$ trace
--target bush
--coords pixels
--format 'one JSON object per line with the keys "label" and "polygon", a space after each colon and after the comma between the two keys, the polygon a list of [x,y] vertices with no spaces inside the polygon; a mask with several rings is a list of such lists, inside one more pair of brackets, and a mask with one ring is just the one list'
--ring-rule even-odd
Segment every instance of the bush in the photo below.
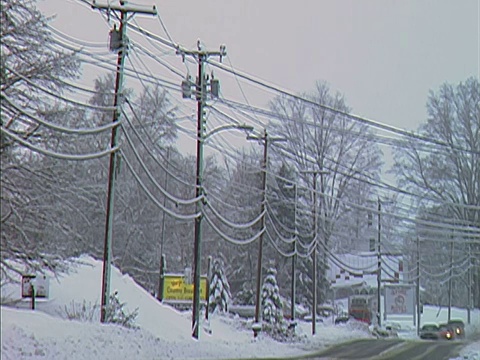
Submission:
{"label": "bush", "polygon": [[236,294],[234,299],[234,303],[240,305],[255,305],[255,294],[253,290],[246,284],[244,283],[241,290]]}
{"label": "bush", "polygon": [[125,303],[121,303],[118,297],[118,292],[113,293],[115,294],[110,295],[110,301],[105,313],[105,323],[111,323],[118,324],[124,327],[129,328],[136,328],[135,322],[138,315],[138,307],[132,313],[127,313],[124,308]]}
{"label": "bush", "polygon": [[[110,296],[110,300],[105,313],[105,323],[111,323],[120,325],[127,328],[136,328],[135,322],[138,315],[138,308],[133,311],[134,312],[129,313],[124,309],[125,303],[121,303],[118,297],[118,293],[116,292]],[[65,317],[70,320],[75,320],[89,322],[100,321],[100,310],[101,306],[96,303],[95,304],[87,303],[84,299],[83,303],[79,303],[72,301],[70,305],[64,305],[62,317]]]}
{"label": "bush", "polygon": [[100,318],[100,307],[96,302],[93,306],[91,303],[87,303],[84,299],[83,303],[77,303],[73,301],[67,306],[66,304],[64,307],[62,317],[65,315],[67,319],[72,320],[91,322],[98,321]]}

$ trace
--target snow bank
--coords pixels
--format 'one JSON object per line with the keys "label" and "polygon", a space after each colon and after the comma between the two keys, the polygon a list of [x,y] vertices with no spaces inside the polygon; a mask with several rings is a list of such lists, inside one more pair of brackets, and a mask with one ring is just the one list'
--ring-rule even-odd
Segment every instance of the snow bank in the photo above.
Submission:
{"label": "snow bank", "polygon": [[[262,333],[254,341],[250,322],[231,315],[211,315],[208,323],[204,322],[201,328],[209,331],[201,331],[199,341],[191,338],[191,311],[181,312],[160,303],[137,284],[130,276],[121,274],[116,268],[112,268],[112,291],[117,289],[119,298],[130,312],[138,308],[137,329],[128,329],[110,324],[100,324],[98,320],[91,322],[83,322],[66,319],[65,307],[70,308],[73,303],[94,306],[100,303],[102,263],[90,257],[82,257],[72,264],[68,273],[50,280],[50,299],[37,301],[37,311],[28,310],[29,300],[21,300],[20,284],[7,284],[1,287],[2,302],[10,302],[11,307],[1,306],[1,332],[2,360],[33,359],[67,359],[72,360],[91,359],[206,359],[271,357],[303,355],[309,351],[318,350],[343,341],[370,336],[366,328],[352,323],[334,326],[331,319],[317,323],[315,336],[311,335],[312,324],[300,321],[296,329],[297,339],[290,343],[278,343]],[[422,321],[427,322],[444,320],[444,312],[432,307],[425,306]],[[480,360],[478,340],[463,350],[461,359]],[[405,319],[404,328],[409,328],[413,338],[415,333],[410,319]],[[452,309],[454,317],[465,318],[461,309]],[[471,314],[476,324],[480,316],[478,310]]]}
{"label": "snow bank", "polygon": [[72,301],[77,304],[98,305],[100,301],[102,263],[90,257],[82,257],[71,268],[68,274],[50,280],[50,299],[37,301],[37,311],[27,310],[30,301],[21,299],[20,284],[8,284],[1,287],[2,300],[15,304],[15,308],[1,306],[2,324],[1,333],[2,359],[67,359],[71,360],[92,358],[111,359],[131,359],[135,358],[148,359],[216,359],[228,357],[249,358],[272,356],[300,355],[311,349],[317,350],[327,345],[340,342],[348,339],[368,336],[367,332],[346,326],[318,323],[316,336],[311,336],[311,324],[300,322],[297,331],[301,340],[294,343],[279,343],[264,335],[254,340],[252,331],[237,318],[217,315],[211,315],[208,324],[202,325],[210,330],[212,334],[202,331],[199,340],[193,340],[191,336],[191,312],[180,312],[160,303],[132,280],[130,276],[121,274],[116,268],[112,268],[112,291],[117,290],[120,301],[125,303],[128,311],[138,310],[139,314],[136,322],[140,329],[127,329],[114,325],[96,322],[83,322],[65,319],[65,307],[71,307]]}

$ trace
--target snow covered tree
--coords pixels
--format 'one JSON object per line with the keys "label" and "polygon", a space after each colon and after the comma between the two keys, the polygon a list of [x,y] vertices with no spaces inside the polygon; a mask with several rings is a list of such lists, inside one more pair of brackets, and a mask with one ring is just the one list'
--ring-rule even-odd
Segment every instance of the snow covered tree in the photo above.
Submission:
{"label": "snow covered tree", "polygon": [[[331,111],[321,106],[313,106],[301,100],[285,96],[277,97],[270,105],[278,120],[273,120],[269,127],[271,134],[289,140],[282,145],[283,151],[271,155],[281,157],[280,162],[286,156],[293,162],[299,175],[298,183],[312,187],[312,174],[302,174],[301,170],[312,169],[329,172],[317,178],[317,193],[326,195],[317,198],[318,229],[319,235],[326,247],[333,251],[351,250],[350,237],[338,236],[339,230],[343,231],[346,223],[353,225],[352,213],[343,202],[347,200],[361,204],[374,196],[374,187],[368,184],[379,179],[381,164],[381,150],[372,140],[372,132],[368,127],[343,114],[351,112],[342,94],[332,92],[326,83],[317,82],[315,90],[302,96],[314,102],[336,110]],[[328,287],[326,276],[327,263],[326,252],[318,253],[319,283],[317,290],[317,298],[321,304],[325,299]],[[312,273],[308,271],[310,267],[310,258],[305,261],[299,261],[299,272],[301,272],[299,295],[311,298],[310,292]],[[312,222],[305,228],[299,223],[298,229],[300,233],[311,233],[313,228]],[[313,204],[313,195],[310,200],[310,208]],[[358,188],[364,189],[359,193]]]}
{"label": "snow covered tree", "polygon": [[0,41],[1,49],[0,72],[0,89],[2,94],[0,104],[0,124],[2,129],[0,139],[0,154],[1,220],[0,267],[3,276],[8,276],[4,270],[10,266],[6,260],[11,259],[24,264],[33,269],[46,266],[56,271],[61,260],[58,251],[52,254],[48,249],[51,245],[50,229],[69,238],[77,237],[64,224],[62,215],[67,209],[51,205],[51,199],[57,196],[58,192],[50,192],[50,186],[58,189],[59,173],[58,168],[52,168],[52,163],[46,165],[41,157],[20,144],[27,142],[41,148],[53,148],[58,144],[48,130],[34,119],[52,113],[54,101],[48,97],[42,89],[48,89],[51,93],[62,94],[64,87],[63,80],[77,77],[79,68],[76,59],[72,54],[55,45],[48,27],[47,20],[35,7],[35,0],[2,0],[0,8]]}
{"label": "snow covered tree", "polygon": [[284,323],[283,311],[283,307],[280,295],[279,289],[276,278],[277,272],[275,268],[271,267],[267,270],[267,274],[264,281],[262,289],[262,297],[263,321],[271,325],[280,327]]}
{"label": "snow covered tree", "polygon": [[244,283],[241,290],[237,292],[234,298],[234,302],[237,304],[244,305],[254,305],[255,303],[255,298],[253,289],[248,285],[249,284]]}
{"label": "snow covered tree", "polygon": [[[261,209],[261,172],[258,154],[252,152],[240,154],[241,159],[234,163],[226,162],[225,184],[207,187],[209,203],[231,222],[239,224],[248,223],[259,216]],[[228,277],[231,287],[232,293],[236,294],[245,286],[252,289],[255,285],[258,246],[258,242],[251,242],[245,245],[233,244],[220,238],[218,234],[213,233],[211,238],[216,240],[205,244],[205,251],[215,252],[224,254],[224,258],[229,260]],[[261,225],[259,221],[244,229],[237,229],[226,225],[212,214],[216,226],[229,236],[238,239],[248,239],[259,233]],[[207,223],[204,229],[208,231],[209,227]],[[207,250],[207,246],[213,247]]]}
{"label": "snow covered tree", "polygon": [[[412,210],[420,220],[429,222],[428,226],[416,227],[417,235],[419,234],[423,243],[431,242],[436,256],[431,259],[435,266],[443,267],[429,270],[434,274],[445,272],[451,257],[450,243],[455,242],[455,253],[460,252],[464,258],[473,257],[468,267],[473,271],[473,284],[472,288],[475,307],[480,307],[480,272],[478,264],[478,257],[472,256],[480,250],[477,239],[480,232],[480,127],[480,84],[478,78],[471,77],[455,86],[445,83],[435,92],[431,91],[427,101],[428,120],[419,129],[420,135],[432,140],[427,142],[412,138],[404,140],[401,147],[395,151],[395,161],[394,170],[400,187],[417,195]],[[427,288],[440,280],[436,276],[425,282]],[[466,280],[462,278],[462,286],[467,292]],[[461,267],[464,278],[466,275],[464,263]],[[441,147],[438,142],[445,144]]]}
{"label": "snow covered tree", "polygon": [[212,275],[210,281],[209,294],[210,294],[209,298],[210,312],[218,311],[221,312],[227,312],[228,308],[228,304],[231,298],[230,286],[224,272],[224,265],[223,261],[219,259],[215,259],[213,263],[212,271]]}

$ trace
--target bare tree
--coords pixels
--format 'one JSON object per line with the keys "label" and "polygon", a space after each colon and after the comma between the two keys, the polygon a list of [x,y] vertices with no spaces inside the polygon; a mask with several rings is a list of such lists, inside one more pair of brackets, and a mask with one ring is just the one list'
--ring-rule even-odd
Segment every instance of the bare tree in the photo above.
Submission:
{"label": "bare tree", "polygon": [[[325,265],[328,251],[334,248],[340,251],[349,244],[338,233],[337,225],[342,218],[347,215],[348,206],[343,205],[343,201],[350,201],[354,198],[364,197],[356,202],[363,202],[372,196],[374,189],[370,184],[379,178],[381,163],[381,153],[376,144],[371,142],[372,134],[366,125],[356,122],[345,115],[349,110],[342,95],[338,93],[332,95],[326,83],[318,82],[314,91],[304,96],[316,103],[327,106],[314,106],[301,100],[284,97],[278,98],[270,105],[280,120],[272,122],[274,132],[288,139],[280,155],[294,163],[302,177],[305,184],[312,184],[311,175],[301,174],[301,170],[314,170],[328,173],[319,177],[318,200],[320,239],[326,249],[319,247],[322,258],[322,287],[320,299],[324,298],[326,290]],[[362,194],[357,192],[360,183],[365,190]],[[302,230],[308,234],[313,227]],[[333,111],[325,107],[337,110]]]}
{"label": "bare tree", "polygon": [[7,275],[5,270],[10,266],[6,259],[13,259],[32,267],[49,266],[54,267],[60,257],[56,254],[48,255],[46,251],[49,245],[48,228],[54,227],[69,234],[69,230],[64,228],[60,219],[52,214],[49,197],[53,194],[49,192],[57,174],[50,166],[44,163],[42,157],[21,146],[14,138],[45,146],[52,139],[42,126],[25,113],[41,115],[53,105],[43,101],[44,94],[38,87],[43,87],[58,93],[62,93],[62,78],[74,78],[78,73],[78,64],[73,55],[47,46],[52,41],[47,26],[47,19],[35,8],[35,0],[2,0],[0,12],[0,41],[1,47],[0,76],[1,102],[0,121],[2,130],[0,147],[1,169],[1,262],[2,278]]}
{"label": "bare tree", "polygon": [[[418,129],[424,137],[430,140],[426,143],[421,143],[417,140],[412,139],[404,141],[404,148],[396,151],[394,170],[397,175],[399,185],[418,195],[415,206],[428,211],[428,217],[418,214],[422,218],[431,220],[429,238],[438,240],[445,232],[455,238],[463,249],[469,243],[468,250],[471,254],[479,253],[478,239],[480,234],[480,85],[478,78],[472,77],[456,86],[444,83],[437,92],[431,91],[427,102],[428,121]],[[480,265],[476,256],[468,266],[474,269],[474,289],[476,307],[480,306]],[[439,248],[444,247],[439,243]]]}

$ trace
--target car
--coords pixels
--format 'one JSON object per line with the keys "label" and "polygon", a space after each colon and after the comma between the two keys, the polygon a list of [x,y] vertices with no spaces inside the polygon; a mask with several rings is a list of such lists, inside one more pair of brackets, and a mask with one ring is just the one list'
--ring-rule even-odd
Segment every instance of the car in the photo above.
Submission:
{"label": "car", "polygon": [[440,324],[439,327],[439,338],[442,339],[451,340],[455,338],[455,332],[452,326],[451,326],[447,324]]}
{"label": "car", "polygon": [[335,322],[336,326],[338,324],[347,323],[349,320],[350,319],[348,313],[343,313],[341,314],[335,318]]}
{"label": "car", "polygon": [[465,338],[465,325],[463,321],[459,319],[453,319],[449,321],[448,322],[447,324],[453,328],[455,335],[457,338],[461,339]]}
{"label": "car", "polygon": [[420,338],[423,339],[438,340],[440,336],[439,331],[440,330],[438,325],[436,324],[426,324],[422,326],[422,327],[419,334]]}

